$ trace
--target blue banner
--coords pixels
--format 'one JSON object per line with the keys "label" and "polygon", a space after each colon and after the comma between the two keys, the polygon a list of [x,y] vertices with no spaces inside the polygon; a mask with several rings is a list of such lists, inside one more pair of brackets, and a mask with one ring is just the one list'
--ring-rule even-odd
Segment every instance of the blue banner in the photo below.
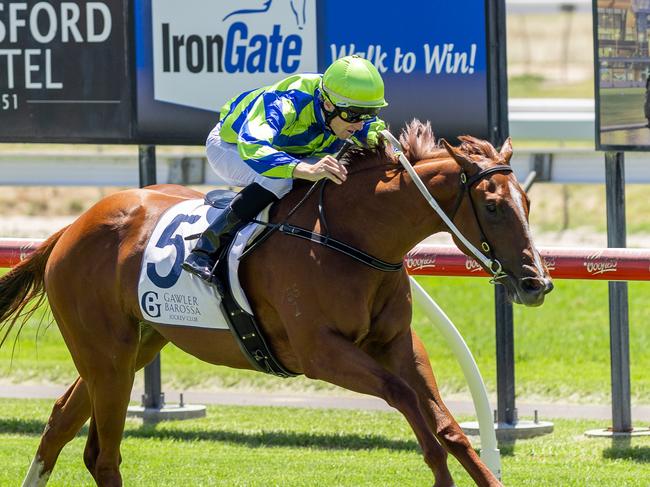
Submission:
{"label": "blue banner", "polygon": [[359,54],[372,61],[381,73],[385,82],[386,96],[389,106],[382,113],[382,117],[392,124],[393,130],[402,126],[404,122],[414,118],[431,121],[436,134],[447,137],[468,134],[488,138],[487,101],[487,81],[486,16],[484,0],[466,0],[459,2],[444,0],[411,0],[400,5],[393,2],[353,2],[341,0],[329,0],[319,3],[319,68],[321,72],[334,60],[345,55]]}
{"label": "blue banner", "polygon": [[466,0],[462,2],[412,0],[401,7],[393,2],[354,2],[338,0],[231,0],[216,2],[208,0],[135,0],[138,138],[141,142],[162,143],[202,143],[210,129],[218,121],[218,110],[223,103],[240,92],[269,84],[296,72],[322,72],[336,58],[351,54],[362,55],[373,62],[384,78],[389,105],[381,114],[396,133],[410,119],[431,120],[436,135],[452,138],[463,133],[488,138],[487,25],[485,0]]}

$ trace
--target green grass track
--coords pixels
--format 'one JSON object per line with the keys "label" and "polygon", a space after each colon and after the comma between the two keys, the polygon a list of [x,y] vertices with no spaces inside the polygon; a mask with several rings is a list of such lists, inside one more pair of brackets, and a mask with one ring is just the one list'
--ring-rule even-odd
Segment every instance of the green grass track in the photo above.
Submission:
{"label": "green grass track", "polygon": [[[516,390],[519,397],[555,400],[609,401],[610,391],[608,289],[607,282],[558,280],[554,291],[548,295],[545,305],[538,308],[514,307],[515,331]],[[447,313],[463,335],[475,357],[490,391],[495,391],[495,345],[493,289],[484,278],[419,278],[418,279]],[[41,316],[35,316],[23,330],[14,347],[13,334],[0,351],[0,380],[22,383],[27,381],[44,382],[66,385],[76,377],[74,367],[56,325],[48,325],[49,313],[39,310]],[[300,377],[296,379],[278,379],[260,373],[217,367],[204,363],[172,346],[167,346],[162,353],[162,373],[164,386],[179,389],[222,387],[258,387],[268,390],[293,390],[328,389],[328,385]],[[650,310],[648,306],[650,283],[632,281],[629,285],[630,311],[630,350],[632,395],[635,402],[650,404]],[[413,324],[424,341],[443,394],[467,391],[466,385],[458,364],[438,332],[433,328],[424,314],[416,308]]]}
{"label": "green grass track", "polygon": [[[409,427],[399,413],[301,409],[277,407],[209,407],[206,419],[160,423],[155,427],[128,420],[122,447],[122,472],[125,485],[140,486],[376,486],[424,486],[432,484],[433,478],[423,460]],[[598,422],[557,420],[553,435],[529,440],[519,440],[516,444],[502,447],[503,480],[506,486],[583,486],[616,487],[647,486],[650,475],[650,438],[635,438],[628,444],[614,444],[609,440],[585,438],[583,434],[587,429],[602,427]],[[51,401],[0,400],[0,486],[20,485],[34,453],[51,406]],[[82,460],[86,429],[63,450],[48,486],[94,486]],[[472,482],[455,460],[450,457],[449,464],[458,486],[472,486]]]}

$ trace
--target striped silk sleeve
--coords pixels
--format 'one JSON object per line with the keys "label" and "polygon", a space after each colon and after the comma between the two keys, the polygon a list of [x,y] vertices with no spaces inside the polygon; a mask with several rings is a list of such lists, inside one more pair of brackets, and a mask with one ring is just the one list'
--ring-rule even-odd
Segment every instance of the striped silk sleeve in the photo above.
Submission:
{"label": "striped silk sleeve", "polygon": [[267,93],[256,100],[242,125],[238,135],[238,151],[243,160],[258,173],[267,177],[278,179],[292,178],[294,168],[301,161],[284,152],[273,148],[273,140],[281,133],[283,128],[294,121],[296,117],[295,109],[291,101],[284,97],[279,97],[271,93]]}

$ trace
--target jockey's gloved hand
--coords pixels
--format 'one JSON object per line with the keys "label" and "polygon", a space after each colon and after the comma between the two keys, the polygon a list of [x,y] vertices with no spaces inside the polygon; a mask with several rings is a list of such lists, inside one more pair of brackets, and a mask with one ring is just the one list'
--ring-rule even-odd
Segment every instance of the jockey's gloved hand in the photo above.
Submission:
{"label": "jockey's gloved hand", "polygon": [[300,162],[295,167],[293,173],[293,178],[303,179],[311,181],[317,181],[324,178],[329,179],[337,184],[342,184],[347,178],[347,167],[330,155],[327,155],[314,164],[310,164],[306,162]]}

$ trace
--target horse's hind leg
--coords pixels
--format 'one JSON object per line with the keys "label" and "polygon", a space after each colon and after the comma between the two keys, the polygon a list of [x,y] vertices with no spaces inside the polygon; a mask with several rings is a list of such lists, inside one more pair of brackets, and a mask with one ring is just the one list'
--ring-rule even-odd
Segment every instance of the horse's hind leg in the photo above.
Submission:
{"label": "horse's hind leg", "polygon": [[[80,377],[56,403],[41,440],[37,454],[23,483],[23,487],[40,487],[46,484],[61,450],[76,434],[91,415],[88,437],[84,454],[84,463],[99,486],[121,486],[121,477],[119,471],[120,456],[119,450],[133,377],[132,375],[116,388],[112,386],[109,391],[103,386],[88,389],[86,384]],[[98,418],[104,422],[100,431],[97,427]],[[91,406],[90,395],[94,396]]]}
{"label": "horse's hind leg", "polygon": [[[67,443],[72,440],[90,416],[91,410],[90,400],[86,384],[82,378],[78,378],[69,388],[64,395],[56,401],[42,437],[35,457],[22,486],[37,486],[45,484],[55,465],[60,452]],[[140,369],[150,362],[168,341],[151,328],[146,328],[142,333],[137,359],[136,369]],[[99,452],[96,431],[91,423],[84,459],[90,471],[94,473],[94,466]]]}
{"label": "horse's hind leg", "polygon": [[[87,441],[84,453],[84,462],[99,486],[122,486],[119,470],[121,459],[119,448],[121,442],[126,414],[134,375],[125,370],[124,380],[114,380],[110,387],[91,388],[90,392],[93,402],[92,413]],[[143,332],[142,338],[143,342],[136,359],[135,370],[139,370],[151,361],[168,341],[152,329],[148,329]]]}
{"label": "horse's hind leg", "polygon": [[[87,445],[87,449],[98,445],[98,450],[92,452],[96,462],[89,462],[86,453],[84,458],[89,466],[93,468],[90,471],[98,485],[104,487],[122,486],[122,482],[119,466],[121,461],[120,452],[120,447],[135,371],[135,366],[134,362],[121,364],[118,368],[108,364],[96,368],[88,382],[88,388],[91,401],[91,431],[88,439],[94,438],[92,442]],[[117,357],[118,361],[129,357]],[[94,437],[95,431],[97,439],[95,444]]]}
{"label": "horse's hind leg", "polygon": [[443,402],[440,396],[427,354],[420,340],[414,332],[410,331],[396,338],[388,347],[383,350],[383,362],[416,391],[420,408],[439,441],[463,466],[478,486],[500,486],[501,484],[481,460],[472,447],[468,439]]}
{"label": "horse's hind leg", "polygon": [[90,404],[85,385],[79,377],[55,403],[42,436],[37,453],[23,482],[23,487],[33,487],[45,485],[53,469],[60,452],[67,442],[71,441],[86,421],[90,413]]}
{"label": "horse's hind leg", "polygon": [[[48,421],[29,471],[23,483],[23,487],[35,487],[45,484],[55,465],[60,452],[67,443],[72,440],[90,416],[91,408],[87,387],[83,379],[79,377],[55,403]],[[151,361],[168,341],[151,328],[146,328],[141,335],[136,368],[139,370]],[[86,464],[95,464],[98,452],[97,439],[91,428],[84,457]]]}

